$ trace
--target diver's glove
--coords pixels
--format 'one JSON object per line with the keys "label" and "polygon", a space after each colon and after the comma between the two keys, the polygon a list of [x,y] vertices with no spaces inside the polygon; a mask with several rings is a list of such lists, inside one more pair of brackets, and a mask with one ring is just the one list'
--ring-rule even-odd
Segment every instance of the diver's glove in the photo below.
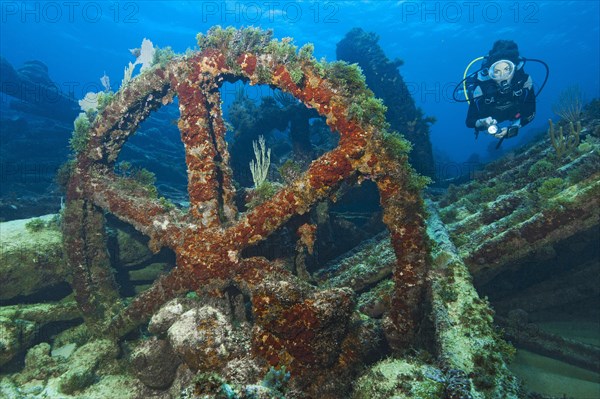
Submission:
{"label": "diver's glove", "polygon": [[478,119],[475,124],[475,127],[479,130],[487,130],[490,126],[498,124],[497,123],[497,121],[491,117],[487,117],[487,118]]}
{"label": "diver's glove", "polygon": [[505,138],[507,134],[508,130],[508,128],[507,127],[503,127],[498,131],[495,132],[497,133],[491,134],[495,137],[499,139]]}
{"label": "diver's glove", "polygon": [[489,128],[488,130],[493,136],[500,139],[505,138],[509,138],[514,137],[518,135],[519,129],[521,127],[519,123],[514,123],[514,124],[508,127],[502,127],[498,132],[496,127],[496,133],[491,133]]}

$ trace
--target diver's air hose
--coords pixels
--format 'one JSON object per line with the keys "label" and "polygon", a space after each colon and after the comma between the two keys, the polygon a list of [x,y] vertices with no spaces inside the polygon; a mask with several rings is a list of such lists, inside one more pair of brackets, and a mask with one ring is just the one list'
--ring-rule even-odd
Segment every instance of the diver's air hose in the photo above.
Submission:
{"label": "diver's air hose", "polygon": [[544,80],[540,88],[536,94],[535,92],[535,97],[537,97],[541,92],[546,84],[549,77],[549,68],[547,64],[543,61],[538,59],[527,59],[523,57],[523,58],[526,62],[529,61],[538,62],[542,64],[545,67],[546,71],[546,75]]}
{"label": "diver's air hose", "polygon": [[[471,61],[466,68],[463,75],[463,80],[457,84],[453,92],[453,100],[457,102],[466,102],[470,104],[470,100],[468,96],[467,86],[466,81],[468,77],[467,75],[470,68],[474,63],[483,59],[487,57],[481,56]],[[537,98],[544,88],[548,80],[549,76],[549,68],[547,64],[543,61],[538,59],[526,59],[525,57],[521,57],[521,60],[525,62],[525,63],[529,61],[533,62],[537,62],[543,65],[546,71],[545,77],[541,86],[539,90],[535,93],[534,93]],[[456,97],[457,91],[461,85],[462,84],[464,94],[466,101],[461,100]],[[483,69],[482,68],[472,74],[473,76]]]}
{"label": "diver's air hose", "polygon": [[469,63],[464,72],[463,77],[463,89],[467,103],[471,104],[470,103],[470,99],[469,101],[466,85],[466,79],[468,71],[472,65],[476,62],[481,60],[485,58],[484,56],[479,56],[481,57],[476,58]]}

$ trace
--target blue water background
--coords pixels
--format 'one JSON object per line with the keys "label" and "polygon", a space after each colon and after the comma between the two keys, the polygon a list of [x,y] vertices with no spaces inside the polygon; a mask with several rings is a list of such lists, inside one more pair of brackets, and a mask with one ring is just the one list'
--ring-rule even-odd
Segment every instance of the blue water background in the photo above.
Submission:
{"label": "blue water background", "polygon": [[[466,104],[451,101],[451,90],[462,77],[466,66],[473,58],[486,54],[496,39],[512,39],[518,43],[522,56],[543,59],[550,67],[550,79],[539,100],[536,120],[523,130],[517,139],[506,143],[509,148],[546,129],[548,118],[556,118],[551,109],[560,91],[570,85],[579,84],[588,100],[599,96],[600,46],[600,1],[445,2],[395,1],[286,1],[228,2],[212,1],[38,2],[2,1],[1,6],[0,53],[16,67],[28,60],[36,59],[48,64],[50,77],[66,91],[73,89],[76,97],[83,98],[86,91],[101,91],[99,78],[105,73],[110,76],[113,90],[120,85],[124,68],[133,58],[127,49],[138,47],[145,36],[161,47],[170,46],[178,52],[196,48],[195,35],[206,31],[213,25],[256,26],[273,29],[275,37],[293,37],[299,46],[307,42],[315,43],[315,57],[335,60],[336,43],[354,26],[380,35],[380,44],[389,58],[400,58],[405,61],[400,70],[418,105],[429,115],[438,118],[430,133],[435,150],[444,153],[454,162],[461,163],[475,152],[484,159],[492,152],[488,148],[493,139],[483,135],[475,142],[472,130],[465,128]],[[538,88],[545,73],[541,66],[532,64],[525,69],[535,78]],[[229,102],[232,96],[225,95],[224,101]]]}

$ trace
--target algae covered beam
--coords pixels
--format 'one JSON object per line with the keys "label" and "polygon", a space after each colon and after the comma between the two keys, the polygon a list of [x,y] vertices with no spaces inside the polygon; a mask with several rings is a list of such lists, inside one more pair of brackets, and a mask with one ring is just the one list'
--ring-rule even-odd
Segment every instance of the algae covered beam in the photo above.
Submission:
{"label": "algae covered beam", "polygon": [[431,276],[432,294],[432,310],[439,356],[447,369],[458,370],[472,377],[470,391],[474,398],[500,397],[505,398],[517,398],[519,390],[517,380],[508,369],[506,364],[515,350],[503,340],[493,324],[493,312],[487,300],[480,298],[472,283],[472,279],[468,269],[453,244],[433,202],[427,200],[427,209],[429,213],[427,232],[433,243],[432,253],[433,263]]}
{"label": "algae covered beam", "polygon": [[600,182],[597,173],[588,179],[570,187],[552,198],[547,205],[526,220],[508,227],[500,233],[482,242],[469,252],[464,260],[475,273],[480,269],[486,267],[495,270],[501,266],[517,261],[533,251],[571,236],[577,232],[591,228],[598,225],[600,218],[598,203],[600,196]]}

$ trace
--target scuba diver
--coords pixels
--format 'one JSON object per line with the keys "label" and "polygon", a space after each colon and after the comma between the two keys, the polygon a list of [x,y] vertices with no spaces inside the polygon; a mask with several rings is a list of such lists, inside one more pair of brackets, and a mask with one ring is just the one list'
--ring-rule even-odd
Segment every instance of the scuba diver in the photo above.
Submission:
{"label": "scuba diver", "polygon": [[[475,129],[476,139],[480,131],[484,131],[500,140],[498,148],[504,139],[516,136],[520,128],[528,124],[534,119],[536,110],[536,98],[544,87],[548,77],[548,66],[541,60],[528,60],[542,63],[546,68],[546,77],[539,91],[535,93],[533,86],[533,78],[524,71],[526,59],[519,56],[518,46],[513,40],[497,40],[486,57],[480,57],[472,61],[465,72],[465,79],[458,84],[453,93],[454,99],[459,102],[465,102],[456,98],[457,89],[462,85],[466,100],[469,104],[466,122],[467,127]],[[468,70],[472,63],[484,59],[482,66],[479,70],[470,75],[466,76]],[[497,125],[505,121],[509,121],[508,125],[501,128]]]}

